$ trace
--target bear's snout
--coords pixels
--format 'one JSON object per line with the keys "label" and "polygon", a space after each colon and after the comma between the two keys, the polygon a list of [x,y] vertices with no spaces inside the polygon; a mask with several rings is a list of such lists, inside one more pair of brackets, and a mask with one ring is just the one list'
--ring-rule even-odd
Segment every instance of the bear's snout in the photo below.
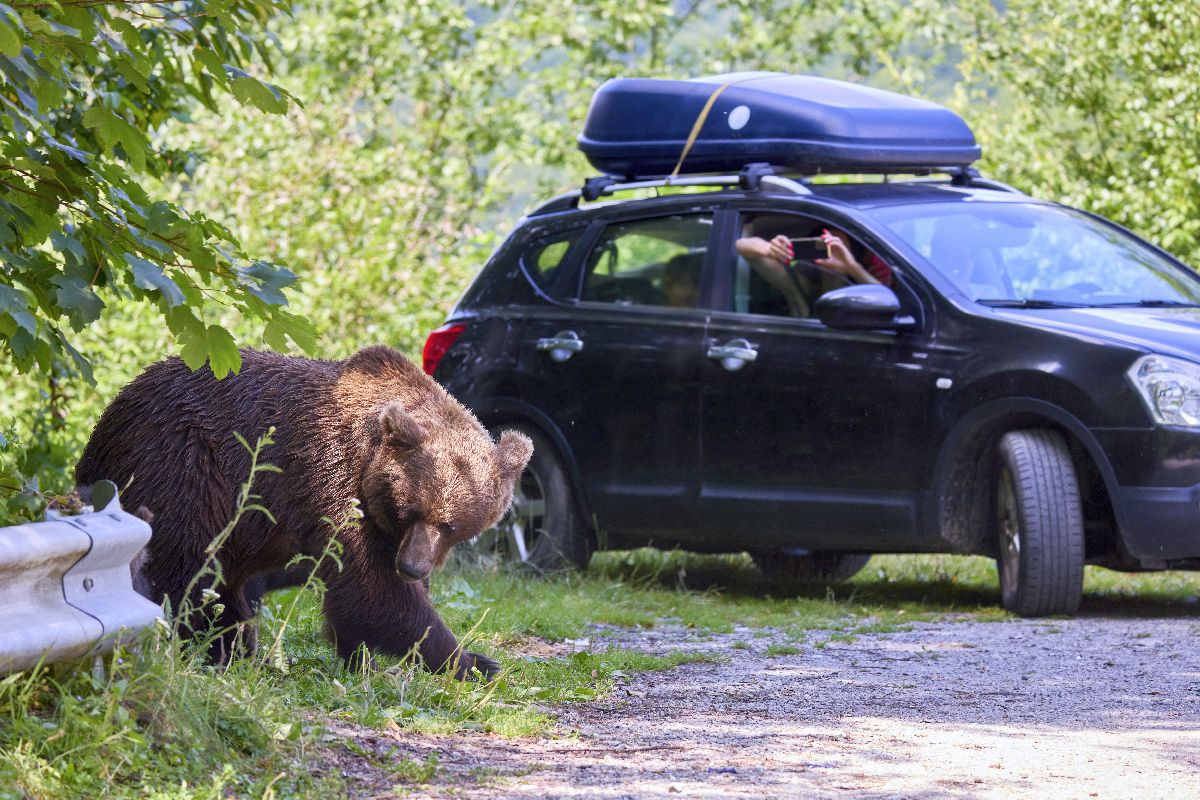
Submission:
{"label": "bear's snout", "polygon": [[418,523],[410,531],[400,544],[395,557],[395,571],[401,579],[411,582],[422,581],[429,577],[434,568],[436,551],[436,534],[429,526]]}
{"label": "bear's snout", "polygon": [[431,574],[432,569],[423,565],[411,564],[404,561],[398,558],[396,562],[396,574],[403,580],[407,582],[417,582],[425,580]]}

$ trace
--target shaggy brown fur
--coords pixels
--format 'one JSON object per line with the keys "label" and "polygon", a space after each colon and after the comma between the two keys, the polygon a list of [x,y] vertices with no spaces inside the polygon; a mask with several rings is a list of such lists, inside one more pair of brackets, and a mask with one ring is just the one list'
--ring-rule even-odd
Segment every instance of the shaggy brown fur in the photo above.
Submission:
{"label": "shaggy brown fur", "polygon": [[[207,368],[193,373],[176,357],[153,365],[123,389],[102,415],[75,471],[79,485],[109,478],[122,487],[125,506],[149,508],[156,521],[144,568],[156,601],[166,595],[177,610],[189,583],[205,562],[205,548],[234,514],[238,489],[250,470],[249,455],[232,434],[238,431],[251,443],[273,425],[276,444],[265,451],[263,459],[283,469],[281,474],[262,473],[252,487],[278,521],[274,525],[261,513],[246,514],[218,554],[225,582],[217,587],[224,609],[213,622],[226,631],[213,647],[214,661],[230,657],[236,629],[243,628],[253,647],[252,610],[243,589],[256,574],[283,567],[297,553],[319,556],[333,532],[326,519],[341,520],[358,497],[365,517],[341,535],[344,569],[340,572],[327,560],[318,573],[328,586],[324,608],[327,627],[342,658],[353,659],[360,645],[385,654],[405,655],[416,645],[426,665],[435,670],[451,668],[462,678],[476,668],[491,676],[499,666],[488,658],[462,650],[430,604],[426,580],[454,546],[496,522],[510,506],[513,485],[533,451],[527,436],[506,431],[495,444],[474,416],[402,355],[386,347],[370,347],[345,361],[318,361],[243,350],[241,373],[217,382]],[[198,605],[203,583],[191,599]]]}

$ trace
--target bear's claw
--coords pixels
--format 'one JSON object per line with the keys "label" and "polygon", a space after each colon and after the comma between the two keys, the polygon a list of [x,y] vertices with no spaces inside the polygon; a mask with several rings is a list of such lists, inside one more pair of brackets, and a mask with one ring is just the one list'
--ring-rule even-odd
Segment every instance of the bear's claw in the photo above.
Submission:
{"label": "bear's claw", "polygon": [[468,651],[463,651],[455,677],[461,680],[475,679],[477,670],[485,681],[491,681],[501,670],[501,664],[495,660],[483,655]]}

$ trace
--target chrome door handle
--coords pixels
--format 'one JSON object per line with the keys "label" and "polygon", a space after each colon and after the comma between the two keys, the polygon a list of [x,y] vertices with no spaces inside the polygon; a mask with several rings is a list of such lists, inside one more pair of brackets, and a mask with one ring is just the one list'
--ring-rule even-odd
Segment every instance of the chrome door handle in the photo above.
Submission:
{"label": "chrome door handle", "polygon": [[537,350],[549,353],[551,359],[558,363],[566,361],[574,354],[582,350],[584,343],[574,331],[565,330],[557,333],[552,337],[541,338],[537,339]]}
{"label": "chrome door handle", "polygon": [[723,345],[710,346],[707,351],[707,356],[712,359],[719,360],[724,368],[729,371],[738,371],[747,363],[755,361],[757,357],[757,353],[752,344],[745,339],[738,338],[731,340]]}

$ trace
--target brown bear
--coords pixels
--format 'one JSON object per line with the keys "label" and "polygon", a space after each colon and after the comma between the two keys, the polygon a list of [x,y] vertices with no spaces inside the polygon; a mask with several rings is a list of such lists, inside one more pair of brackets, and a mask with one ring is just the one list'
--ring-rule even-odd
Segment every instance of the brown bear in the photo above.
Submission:
{"label": "brown bear", "polygon": [[[189,584],[206,561],[205,549],[234,515],[239,488],[250,472],[250,455],[233,434],[239,433],[252,443],[273,425],[275,442],[262,456],[282,472],[258,474],[252,488],[277,521],[259,512],[246,513],[217,554],[223,574],[215,624],[222,632],[210,654],[218,664],[231,656],[239,627],[253,648],[252,606],[243,591],[249,579],[287,564],[296,553],[319,557],[335,531],[329,520],[343,520],[358,498],[363,516],[360,523],[337,534],[343,549],[341,570],[328,558],[317,572],[327,586],[324,604],[326,628],[342,658],[353,662],[364,644],[369,651],[404,656],[415,646],[427,668],[452,669],[460,679],[476,668],[490,678],[500,666],[485,656],[463,650],[430,603],[427,578],[454,546],[496,523],[509,507],[514,484],[533,451],[529,438],[508,430],[495,443],[476,418],[427,375],[395,350],[375,345],[344,361],[322,361],[243,350],[241,372],[218,382],[207,367],[193,373],[176,357],[154,364],[124,388],[102,414],[75,472],[78,485],[108,478],[121,487],[124,506],[147,508],[156,519],[144,569],[155,601],[166,596],[177,610]],[[196,586],[191,600],[196,608],[209,581]]]}

